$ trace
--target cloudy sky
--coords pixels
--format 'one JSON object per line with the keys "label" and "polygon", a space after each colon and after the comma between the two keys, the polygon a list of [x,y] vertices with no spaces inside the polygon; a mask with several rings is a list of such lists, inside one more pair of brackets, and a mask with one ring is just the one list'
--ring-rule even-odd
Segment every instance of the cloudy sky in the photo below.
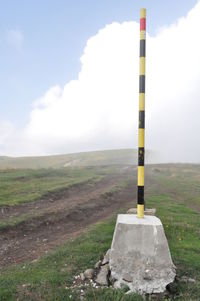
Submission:
{"label": "cloudy sky", "polygon": [[200,162],[200,140],[199,136],[200,122],[199,114],[200,110],[200,1],[164,1],[103,0],[99,1],[85,0],[66,1],[62,0],[26,1],[7,0],[0,3],[0,112],[0,155],[43,155],[105,149],[137,147],[138,108],[139,44],[139,7],[147,7],[147,37],[146,126],[146,148],[153,150],[160,161],[191,162]]}

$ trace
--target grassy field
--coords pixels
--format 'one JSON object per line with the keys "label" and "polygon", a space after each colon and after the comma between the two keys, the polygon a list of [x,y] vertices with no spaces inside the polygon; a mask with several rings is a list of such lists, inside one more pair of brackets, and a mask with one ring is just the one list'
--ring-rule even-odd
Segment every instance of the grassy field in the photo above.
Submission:
{"label": "grassy field", "polygon": [[89,182],[94,183],[102,179],[106,174],[110,172],[110,167],[94,168],[87,167],[81,168],[70,168],[64,169],[42,169],[34,170],[28,169],[0,170],[0,206],[10,206],[39,199],[43,197],[48,193],[58,191],[62,189],[68,188],[74,185]]}
{"label": "grassy field", "polygon": [[[93,226],[81,236],[56,249],[56,250],[38,260],[13,267],[5,268],[0,271],[0,300],[37,300],[72,300],[76,301],[80,300],[80,291],[82,288],[85,292],[85,300],[98,301],[120,301],[143,300],[142,296],[130,295],[125,295],[123,291],[116,291],[111,288],[99,289],[95,289],[90,286],[86,288],[84,287],[73,290],[69,288],[73,282],[73,277],[86,269],[93,266],[98,260],[99,256],[103,253],[110,247],[116,218],[114,215],[113,218]],[[146,189],[146,199],[147,207],[157,207],[157,215],[161,218],[169,244],[173,260],[178,269],[178,278],[185,276],[195,279],[195,283],[188,283],[178,282],[176,296],[170,296],[168,300],[200,300],[200,209],[200,166],[196,165],[178,165],[166,165],[148,166],[146,174],[146,178],[150,181]]]}

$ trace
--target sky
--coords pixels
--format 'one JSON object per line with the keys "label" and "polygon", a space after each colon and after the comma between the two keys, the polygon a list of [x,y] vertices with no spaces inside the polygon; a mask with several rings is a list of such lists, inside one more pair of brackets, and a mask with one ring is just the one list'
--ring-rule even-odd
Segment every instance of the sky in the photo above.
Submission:
{"label": "sky", "polygon": [[141,7],[147,7],[147,65],[146,120],[146,147],[154,151],[162,161],[200,162],[200,143],[196,136],[199,126],[198,116],[200,89],[198,83],[200,79],[200,42],[198,38],[200,25],[200,5],[198,1],[148,1],[118,0],[102,1],[33,0],[26,1],[0,0],[0,7],[0,155],[20,156],[25,155],[45,155],[103,149],[137,147],[139,52],[139,11]]}

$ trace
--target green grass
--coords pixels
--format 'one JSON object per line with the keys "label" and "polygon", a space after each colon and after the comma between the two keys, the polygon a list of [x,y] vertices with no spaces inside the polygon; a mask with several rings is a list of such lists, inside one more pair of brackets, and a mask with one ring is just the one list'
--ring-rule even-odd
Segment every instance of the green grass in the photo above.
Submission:
{"label": "green grass", "polygon": [[5,220],[4,221],[0,221],[0,230],[7,229],[13,227],[13,228],[20,224],[24,223],[26,221],[31,219],[35,217],[39,218],[42,215],[38,214],[36,215],[37,214],[33,214],[27,213],[29,214],[21,214],[20,216],[14,217],[13,216],[9,217]]}
{"label": "green grass", "polygon": [[176,195],[176,201],[180,201],[186,204],[195,206],[196,205],[200,207],[200,165],[182,164],[177,165],[164,165],[160,168],[160,172],[154,175],[154,179],[157,185],[160,184],[163,191],[167,191],[168,196],[172,196],[172,197]]}
{"label": "green grass", "polygon": [[50,169],[28,170],[8,170],[0,171],[0,206],[10,206],[25,202],[37,200],[42,198],[46,194],[50,192],[60,191],[61,189],[65,189],[77,184],[85,183],[90,182],[91,184],[96,182],[102,179],[106,174],[110,172],[109,168],[104,168],[76,167],[78,168],[58,169]]}

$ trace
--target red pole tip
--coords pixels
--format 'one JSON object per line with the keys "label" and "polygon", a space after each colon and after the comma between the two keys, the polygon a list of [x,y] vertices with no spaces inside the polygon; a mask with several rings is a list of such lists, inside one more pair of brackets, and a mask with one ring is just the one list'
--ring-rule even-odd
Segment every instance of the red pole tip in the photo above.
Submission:
{"label": "red pole tip", "polygon": [[140,31],[145,31],[146,29],[146,18],[141,18],[140,21]]}

